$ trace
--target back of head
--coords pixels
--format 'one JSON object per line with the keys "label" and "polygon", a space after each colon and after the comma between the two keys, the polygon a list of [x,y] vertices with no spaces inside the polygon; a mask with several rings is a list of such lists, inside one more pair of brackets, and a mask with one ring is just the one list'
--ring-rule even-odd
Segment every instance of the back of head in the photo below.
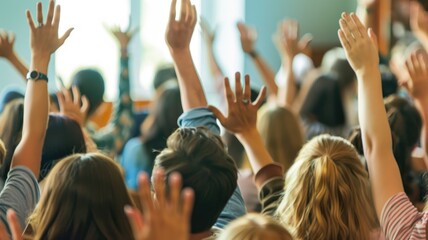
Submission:
{"label": "back of head", "polygon": [[76,154],[63,159],[54,167],[49,175],[39,203],[29,219],[29,223],[32,229],[35,239],[133,239],[132,230],[123,209],[125,205],[132,205],[119,168],[115,162],[107,157],[100,154]]}
{"label": "back of head", "polygon": [[80,127],[78,123],[68,118],[64,117],[60,115],[54,115],[50,114],[49,117],[49,121],[42,153],[42,159],[39,180],[41,180],[46,177],[46,176],[58,160],[75,153],[86,153],[86,147],[84,137]]}
{"label": "back of head", "polygon": [[272,240],[291,240],[293,239],[288,231],[282,226],[268,216],[263,215],[259,214],[250,213],[245,215],[242,217],[237,219],[232,222],[223,230],[218,239],[219,240],[263,240],[267,239]]}
{"label": "back of head", "polygon": [[103,98],[105,89],[105,85],[104,80],[100,73],[98,71],[91,69],[85,69],[79,71],[73,76],[72,81],[72,86],[76,86],[79,90],[82,96],[86,96],[89,102],[88,116],[91,116],[97,109],[101,104],[103,102]]}
{"label": "back of head", "polygon": [[257,127],[264,141],[265,145],[273,159],[275,161],[283,165],[285,172],[290,168],[304,143],[304,137],[302,131],[302,129],[296,116],[288,109],[274,105],[264,105],[259,111],[257,123]]}
{"label": "back of head", "polygon": [[327,135],[322,135],[314,138],[303,146],[294,164],[289,170],[286,176],[283,199],[277,209],[276,216],[296,239],[368,239],[371,231],[378,226],[369,186],[368,175],[360,161],[354,147],[344,139]]}
{"label": "back of head", "polygon": [[179,128],[167,139],[167,148],[162,151],[157,157],[155,163],[155,168],[160,167],[164,169],[167,176],[174,172],[178,172],[182,175],[183,187],[189,187],[193,189],[195,193],[194,207],[192,212],[191,229],[191,233],[199,233],[210,230],[216,221],[237,186],[237,169],[234,162],[227,152],[219,136],[214,135],[209,129],[202,127],[196,128]]}
{"label": "back of head", "polygon": [[153,82],[154,89],[156,89],[156,90],[160,87],[165,83],[169,81],[172,81],[177,82],[177,77],[174,66],[172,65],[164,65],[166,66],[162,66],[157,69]]}
{"label": "back of head", "polygon": [[339,48],[334,48],[325,53],[322,62],[322,67],[324,71],[335,74],[341,88],[347,87],[351,83],[352,83],[355,78],[355,74],[352,68],[346,58],[343,48]]}
{"label": "back of head", "polygon": [[0,176],[3,181],[5,181],[7,177],[14,152],[18,144],[21,139],[22,131],[23,120],[24,104],[24,99],[17,99],[10,102],[6,105],[3,113],[0,117],[0,138],[3,142],[6,150],[6,154],[3,160],[2,164],[0,168]]}
{"label": "back of head", "polygon": [[150,113],[147,119],[143,124],[142,134],[142,138],[144,145],[147,149],[147,152],[152,153],[153,162],[158,152],[153,150],[163,150],[166,146],[166,140],[178,127],[177,120],[183,112],[181,103],[180,92],[178,87],[171,88],[167,88],[163,90],[155,101]]}
{"label": "back of head", "polygon": [[24,98],[24,94],[23,93],[20,89],[14,88],[7,88],[1,93],[0,98],[0,112],[1,114],[4,110],[7,104],[17,99],[22,99]]}

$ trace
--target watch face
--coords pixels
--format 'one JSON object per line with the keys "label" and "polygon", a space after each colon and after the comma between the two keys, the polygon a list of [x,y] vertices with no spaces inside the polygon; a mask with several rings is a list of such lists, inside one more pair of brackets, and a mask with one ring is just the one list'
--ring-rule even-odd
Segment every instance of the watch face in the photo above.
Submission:
{"label": "watch face", "polygon": [[31,79],[38,79],[39,75],[40,74],[36,71],[32,71],[30,74]]}

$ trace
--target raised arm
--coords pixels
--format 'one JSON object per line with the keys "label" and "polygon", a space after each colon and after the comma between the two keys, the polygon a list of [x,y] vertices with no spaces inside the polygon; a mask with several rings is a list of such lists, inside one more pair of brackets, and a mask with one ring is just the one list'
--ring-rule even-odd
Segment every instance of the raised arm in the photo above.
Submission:
{"label": "raised arm", "polygon": [[24,80],[26,79],[26,75],[28,72],[28,68],[14,50],[15,36],[14,34],[5,32],[1,32],[0,35],[0,57],[3,57],[11,63],[20,74]]}
{"label": "raised arm", "polygon": [[179,86],[181,94],[182,105],[185,112],[193,108],[206,107],[207,105],[207,101],[194,64],[193,61],[190,50],[190,44],[191,40],[197,20],[197,14],[195,6],[191,4],[190,0],[181,0],[181,9],[179,19],[176,20],[176,0],[171,1],[170,15],[168,25],[166,31],[166,41],[173,59],[175,68],[178,76]]}
{"label": "raised arm", "polygon": [[280,106],[287,107],[291,108],[293,103],[296,96],[296,87],[293,69],[293,61],[295,57],[298,53],[303,51],[308,45],[312,39],[311,37],[304,37],[299,40],[299,26],[297,20],[283,20],[278,26],[277,32],[274,36],[274,41],[276,45],[282,60],[282,65],[283,73],[285,77],[285,83],[278,91],[277,102]]}
{"label": "raised arm", "polygon": [[253,171],[256,175],[259,171],[259,170],[268,165],[273,163],[273,161],[265,146],[256,126],[258,109],[264,98],[266,93],[266,89],[264,86],[257,99],[254,103],[251,103],[250,78],[247,74],[245,77],[245,84],[243,90],[240,81],[241,78],[240,73],[236,73],[235,78],[235,93],[232,92],[228,78],[225,79],[225,97],[227,100],[228,112],[226,117],[215,107],[209,105],[209,108],[216,116],[224,127],[229,131],[235,134],[244,147],[249,159]]}
{"label": "raised arm", "polygon": [[402,184],[399,170],[392,151],[392,143],[391,134],[383,101],[382,95],[380,71],[378,67],[379,60],[376,42],[376,38],[372,29],[367,31],[356,15],[344,13],[339,21],[340,25],[339,36],[341,43],[345,50],[348,61],[356,73],[358,81],[358,104],[359,120],[361,129],[364,152],[368,165],[371,185],[377,212],[380,219],[382,210],[386,202],[395,194],[404,191]]}
{"label": "raised arm", "polygon": [[265,59],[263,59],[260,55],[255,49],[255,43],[257,39],[257,33],[255,29],[248,26],[241,22],[237,24],[237,26],[240,33],[240,39],[242,48],[244,52],[250,56],[257,69],[260,73],[268,89],[269,95],[275,98],[278,92],[278,88],[275,82],[275,73],[268,64]]}
{"label": "raised arm", "polygon": [[427,53],[412,53],[409,57],[406,62],[406,68],[410,76],[410,80],[405,85],[408,91],[414,99],[415,105],[421,115],[423,122],[421,139],[422,145],[425,151],[425,157],[424,157],[426,166],[428,166],[428,106],[428,57]]}
{"label": "raised arm", "polygon": [[[223,80],[225,75],[224,75],[223,71],[220,67],[214,53],[214,43],[216,36],[216,32],[215,30],[211,30],[206,19],[202,18],[201,17],[200,25],[201,29],[205,42],[207,46],[207,54],[208,56],[209,66],[211,73],[217,81],[219,79]],[[221,85],[223,84],[221,81]]]}

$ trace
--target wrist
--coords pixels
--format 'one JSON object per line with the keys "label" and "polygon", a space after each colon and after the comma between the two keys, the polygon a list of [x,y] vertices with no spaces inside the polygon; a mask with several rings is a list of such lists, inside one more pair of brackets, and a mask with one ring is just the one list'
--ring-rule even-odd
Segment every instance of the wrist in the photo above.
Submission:
{"label": "wrist", "polygon": [[253,49],[253,50],[247,52],[247,53],[250,57],[254,59],[258,57],[258,52],[257,51]]}
{"label": "wrist", "polygon": [[189,48],[186,48],[182,49],[170,49],[170,52],[173,59],[179,58],[183,56],[186,56],[191,55],[190,49]]}
{"label": "wrist", "polygon": [[248,140],[253,140],[260,136],[260,135],[256,127],[255,127],[248,129],[239,133],[235,134],[239,141],[242,143],[248,142]]}
{"label": "wrist", "polygon": [[41,56],[39,57],[35,55],[33,55],[31,59],[30,71],[35,70],[47,75],[47,72],[50,59],[50,56]]}

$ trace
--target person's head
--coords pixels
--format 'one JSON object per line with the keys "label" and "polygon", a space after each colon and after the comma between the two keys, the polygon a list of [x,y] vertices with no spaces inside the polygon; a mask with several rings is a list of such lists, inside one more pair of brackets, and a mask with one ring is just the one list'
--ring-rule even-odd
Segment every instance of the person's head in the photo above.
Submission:
{"label": "person's head", "polygon": [[293,239],[290,234],[285,228],[275,221],[268,216],[263,215],[259,214],[251,213],[243,216],[237,219],[232,222],[222,231],[220,235],[217,239],[220,240],[263,240],[267,239],[272,240],[291,240]]}
{"label": "person's head", "polygon": [[15,88],[11,87],[13,88],[6,88],[5,91],[4,89],[0,95],[0,113],[2,113],[8,103],[14,101],[12,100],[21,99],[25,98],[23,92],[19,89]]}
{"label": "person's head", "polygon": [[86,96],[88,100],[89,104],[88,114],[87,115],[88,117],[92,116],[101,104],[103,102],[103,98],[105,89],[105,85],[104,80],[102,76],[98,71],[91,69],[84,69],[79,71],[73,76],[72,81],[72,86],[76,86],[80,92],[82,96]]}
{"label": "person's head", "polygon": [[[42,155],[42,159],[40,175],[40,180],[43,179],[53,166],[56,161],[64,157],[74,153],[82,153],[86,152],[86,148],[83,134],[78,124],[74,121],[60,115],[56,115],[50,114],[46,134]],[[7,177],[14,152],[21,139],[23,122],[24,103],[23,99],[18,99],[11,102],[6,106],[5,111],[0,118],[0,138],[4,141],[7,152],[3,163],[0,168],[0,177],[5,181]]]}
{"label": "person's head", "polygon": [[50,109],[49,110],[50,113],[56,113],[60,112],[60,108],[58,99],[56,93],[53,93],[49,94]]}
{"label": "person's head", "polygon": [[304,136],[302,132],[302,129],[296,116],[288,109],[274,105],[264,105],[259,111],[257,123],[257,127],[262,137],[266,147],[275,162],[281,163],[284,168],[285,172],[288,170],[293,163],[297,155],[304,143]]}
{"label": "person's head", "polygon": [[346,58],[345,52],[344,52],[343,48],[333,48],[326,53],[323,58],[322,63],[322,67],[326,72],[334,74],[339,83],[341,89],[345,88],[349,86],[354,82],[355,78],[355,74],[352,68]]}
{"label": "person's head", "polygon": [[359,160],[357,152],[351,144],[342,138],[326,135],[322,135],[314,138],[303,146],[294,164],[287,173],[285,182],[284,195],[275,215],[278,219],[290,232],[296,239],[368,239],[371,231],[378,226],[369,186],[368,174]]}
{"label": "person's head", "polygon": [[142,125],[142,139],[144,146],[152,157],[152,164],[159,151],[166,147],[166,140],[178,127],[177,120],[183,112],[181,102],[179,87],[173,87],[171,88],[166,88],[161,90],[156,98],[148,116]]}
{"label": "person's head", "polygon": [[156,158],[154,168],[162,167],[165,171],[167,177],[173,172],[178,172],[182,175],[183,188],[188,187],[193,189],[195,194],[195,198],[191,221],[191,233],[201,233],[210,230],[235,190],[237,186],[237,169],[233,160],[228,154],[220,137],[212,133],[209,129],[202,127],[196,128],[179,128],[167,139],[167,146]]}
{"label": "person's head", "polygon": [[156,90],[162,86],[166,83],[170,82],[177,83],[177,77],[174,66],[172,65],[163,65],[165,66],[160,66],[157,70],[153,80],[153,86],[155,90]]}
{"label": "person's head", "polygon": [[124,206],[132,204],[118,165],[112,160],[105,156],[97,153],[89,154],[76,154],[63,159],[54,167],[49,175],[39,203],[29,218],[29,223],[35,239],[133,239],[132,230],[124,211]]}

